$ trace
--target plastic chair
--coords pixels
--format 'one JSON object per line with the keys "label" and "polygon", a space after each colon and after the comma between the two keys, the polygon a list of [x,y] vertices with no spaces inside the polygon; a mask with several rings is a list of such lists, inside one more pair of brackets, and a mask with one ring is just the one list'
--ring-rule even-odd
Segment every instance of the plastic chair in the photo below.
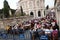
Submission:
{"label": "plastic chair", "polygon": [[48,35],[41,35],[40,38],[40,40],[48,40]]}
{"label": "plastic chair", "polygon": [[7,40],[7,34],[3,33],[2,34],[1,38],[2,36],[2,38],[0,39]]}
{"label": "plastic chair", "polygon": [[25,40],[25,38],[24,34],[19,34],[19,36],[20,40]]}
{"label": "plastic chair", "polygon": [[0,31],[0,40],[2,37],[2,33]]}
{"label": "plastic chair", "polygon": [[30,40],[32,40],[32,33],[30,31]]}
{"label": "plastic chair", "polygon": [[7,38],[7,34],[3,33],[2,36],[2,38],[5,38],[3,39]]}

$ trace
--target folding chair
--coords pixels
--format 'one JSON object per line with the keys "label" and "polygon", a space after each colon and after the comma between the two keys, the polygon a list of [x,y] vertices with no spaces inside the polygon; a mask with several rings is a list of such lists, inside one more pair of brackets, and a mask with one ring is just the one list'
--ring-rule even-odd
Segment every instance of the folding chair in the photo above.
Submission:
{"label": "folding chair", "polygon": [[3,39],[7,40],[7,34],[3,33],[1,34],[3,35],[1,35]]}
{"label": "folding chair", "polygon": [[2,37],[2,33],[0,31],[0,40]]}
{"label": "folding chair", "polygon": [[25,36],[22,32],[22,34],[19,34],[19,36],[20,40],[25,40]]}
{"label": "folding chair", "polygon": [[40,40],[48,40],[48,35],[41,35],[40,38]]}

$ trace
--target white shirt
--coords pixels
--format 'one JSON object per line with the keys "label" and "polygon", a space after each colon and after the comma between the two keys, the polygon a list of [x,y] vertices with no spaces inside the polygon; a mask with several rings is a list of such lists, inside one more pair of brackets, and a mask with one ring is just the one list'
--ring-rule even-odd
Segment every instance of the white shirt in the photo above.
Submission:
{"label": "white shirt", "polygon": [[51,32],[53,32],[53,29],[50,29]]}
{"label": "white shirt", "polygon": [[44,29],[43,31],[45,31],[45,34],[51,33],[52,32],[48,29]]}
{"label": "white shirt", "polygon": [[53,25],[51,26],[55,26],[55,22],[50,23]]}
{"label": "white shirt", "polygon": [[18,25],[17,23],[14,27],[14,29],[18,29]]}

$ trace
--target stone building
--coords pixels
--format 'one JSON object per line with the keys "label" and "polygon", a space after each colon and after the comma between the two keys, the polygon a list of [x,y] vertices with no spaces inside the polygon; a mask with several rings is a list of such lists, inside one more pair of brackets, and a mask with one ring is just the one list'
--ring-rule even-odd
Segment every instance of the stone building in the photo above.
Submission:
{"label": "stone building", "polygon": [[44,12],[45,6],[44,2],[45,4],[45,0],[19,0],[18,5],[18,7],[16,11],[20,9],[20,6],[22,6],[24,14],[25,13],[27,14],[25,15],[33,16],[35,18],[44,17]]}
{"label": "stone building", "polygon": [[56,18],[59,25],[59,31],[60,29],[60,0],[55,0],[54,7],[56,14]]}

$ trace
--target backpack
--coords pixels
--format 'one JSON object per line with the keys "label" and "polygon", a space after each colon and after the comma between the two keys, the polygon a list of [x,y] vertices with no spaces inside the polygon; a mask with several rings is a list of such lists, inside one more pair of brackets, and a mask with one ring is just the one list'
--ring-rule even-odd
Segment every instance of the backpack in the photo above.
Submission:
{"label": "backpack", "polygon": [[58,31],[56,30],[55,29],[52,33],[52,37],[53,37],[57,38],[58,36]]}

